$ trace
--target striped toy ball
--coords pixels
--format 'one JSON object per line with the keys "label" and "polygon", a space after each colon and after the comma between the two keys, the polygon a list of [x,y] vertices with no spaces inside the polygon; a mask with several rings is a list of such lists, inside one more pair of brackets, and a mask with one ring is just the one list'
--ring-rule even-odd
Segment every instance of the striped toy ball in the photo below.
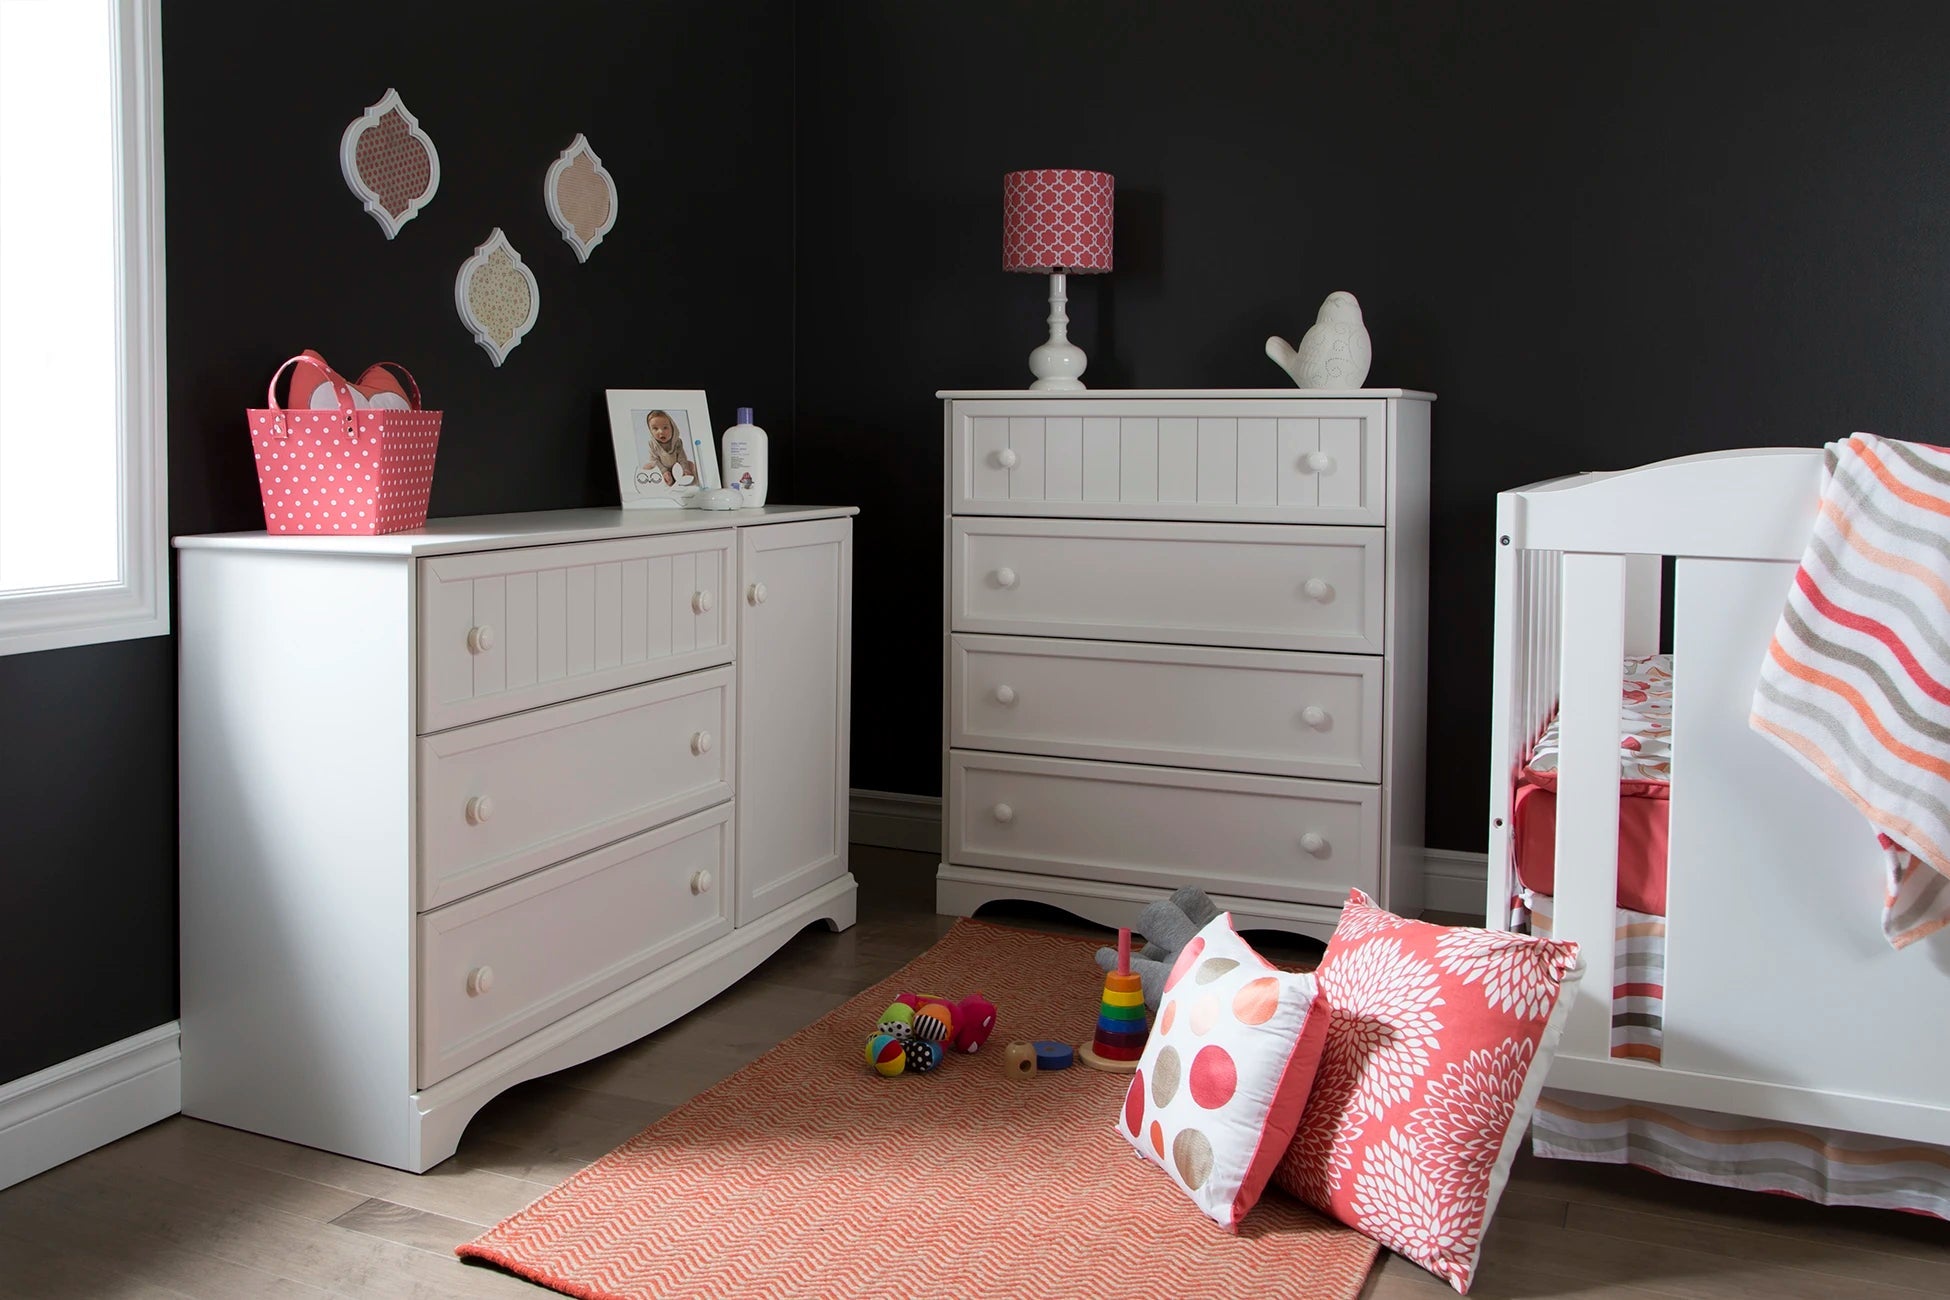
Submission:
{"label": "striped toy ball", "polygon": [[878,1026],[878,1033],[903,1037],[913,1031],[916,1013],[911,1006],[898,1001],[890,1005],[884,1012]]}
{"label": "striped toy ball", "polygon": [[908,1058],[904,1048],[904,1040],[890,1034],[876,1034],[869,1038],[866,1048],[866,1063],[883,1076],[891,1077],[901,1074],[908,1066]]}
{"label": "striped toy ball", "polygon": [[937,1043],[917,1038],[909,1038],[903,1045],[907,1072],[920,1073],[930,1072],[941,1065],[945,1057],[945,1050]]}
{"label": "striped toy ball", "polygon": [[946,1042],[953,1034],[954,1015],[951,1008],[941,1003],[931,1003],[925,1005],[916,1012],[913,1024],[913,1034],[930,1042]]}

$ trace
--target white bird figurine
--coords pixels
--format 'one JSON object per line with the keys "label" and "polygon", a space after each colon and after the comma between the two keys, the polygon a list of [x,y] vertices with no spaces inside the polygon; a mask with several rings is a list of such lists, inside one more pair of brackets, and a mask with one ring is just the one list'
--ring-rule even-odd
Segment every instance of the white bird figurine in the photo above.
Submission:
{"label": "white bird figurine", "polygon": [[1353,389],[1361,387],[1368,374],[1372,358],[1371,341],[1363,322],[1360,305],[1352,294],[1339,290],[1328,295],[1319,310],[1315,324],[1305,333],[1297,349],[1280,336],[1268,337],[1265,346],[1266,355],[1287,372],[1299,388],[1340,388]]}

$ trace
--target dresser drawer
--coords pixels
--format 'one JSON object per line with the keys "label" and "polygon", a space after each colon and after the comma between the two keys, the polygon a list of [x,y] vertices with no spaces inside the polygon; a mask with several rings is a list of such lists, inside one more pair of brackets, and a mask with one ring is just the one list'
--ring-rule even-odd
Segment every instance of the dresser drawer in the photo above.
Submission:
{"label": "dresser drawer", "polygon": [[1381,654],[1383,534],[1379,529],[956,518],[951,531],[952,630],[1172,643]]}
{"label": "dresser drawer", "polygon": [[735,627],[733,532],[728,530],[483,552],[425,559],[419,562],[419,732],[425,733],[731,661]]}
{"label": "dresser drawer", "polygon": [[419,1081],[422,1089],[730,931],[733,808],[728,804],[623,841],[425,915],[419,919]]}
{"label": "dresser drawer", "polygon": [[951,641],[951,746],[1084,758],[1355,781],[1381,780],[1382,659],[1373,657],[956,634]]}
{"label": "dresser drawer", "polygon": [[1386,404],[1383,400],[1291,399],[1245,400],[1015,400],[956,401],[950,406],[951,488],[954,513],[1376,525],[1385,522]]}
{"label": "dresser drawer", "polygon": [[433,908],[573,855],[727,799],[731,796],[735,738],[733,669],[726,667],[637,686],[440,733],[419,740],[418,844],[421,910]]}
{"label": "dresser drawer", "polygon": [[1380,852],[1380,788],[1373,786],[952,750],[949,765],[949,858],[958,864],[1171,889],[1190,883],[1213,893],[1339,907],[1351,886],[1374,893],[1378,887]]}

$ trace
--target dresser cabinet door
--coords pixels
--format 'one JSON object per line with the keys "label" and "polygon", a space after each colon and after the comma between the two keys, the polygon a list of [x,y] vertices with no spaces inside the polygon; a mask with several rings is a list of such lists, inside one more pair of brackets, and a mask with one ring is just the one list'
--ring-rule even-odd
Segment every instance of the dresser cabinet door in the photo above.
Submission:
{"label": "dresser cabinet door", "polygon": [[846,873],[849,715],[851,525],[842,519],[741,528],[741,582],[738,643],[739,700],[738,713],[739,860],[736,923],[742,926]]}

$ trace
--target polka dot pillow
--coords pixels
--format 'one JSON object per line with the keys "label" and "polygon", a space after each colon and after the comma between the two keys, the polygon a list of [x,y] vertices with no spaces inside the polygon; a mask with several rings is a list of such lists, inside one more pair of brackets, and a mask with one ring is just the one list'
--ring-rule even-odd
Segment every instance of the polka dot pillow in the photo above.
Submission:
{"label": "polka dot pillow", "polygon": [[1394,916],[1354,890],[1315,976],[1330,1019],[1322,1062],[1295,1139],[1273,1176],[1276,1184],[1424,1267],[1466,1294],[1477,1267],[1482,1240],[1544,1082],[1582,966],[1576,944],[1488,930],[1444,927]]}
{"label": "polka dot pillow", "polygon": [[1221,914],[1186,945],[1167,980],[1159,1014],[1126,1096],[1121,1129],[1141,1154],[1171,1175],[1205,1214],[1231,1230],[1255,1204],[1294,1133],[1322,1053],[1327,1017],[1317,1001],[1314,977],[1280,971],[1263,960],[1232,928],[1230,914]]}

